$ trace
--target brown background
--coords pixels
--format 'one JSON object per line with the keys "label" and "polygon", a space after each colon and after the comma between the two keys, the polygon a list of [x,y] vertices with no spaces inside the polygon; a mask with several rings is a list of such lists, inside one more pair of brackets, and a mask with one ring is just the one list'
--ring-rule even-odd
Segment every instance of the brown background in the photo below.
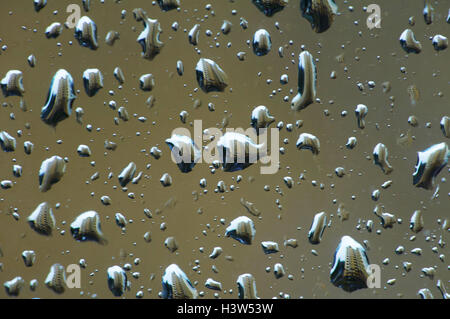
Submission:
{"label": "brown background", "polygon": [[[144,298],[158,298],[164,267],[176,262],[207,298],[213,298],[213,291],[203,287],[207,277],[220,281],[227,293],[219,293],[221,298],[237,297],[236,279],[242,272],[255,275],[259,297],[270,298],[285,292],[293,298],[417,298],[418,289],[429,288],[436,297],[441,297],[435,283],[441,278],[449,288],[448,261],[440,262],[439,253],[447,254],[449,246],[432,251],[441,235],[448,239],[436,221],[449,216],[449,184],[441,181],[439,197],[431,201],[433,192],[413,187],[412,175],[418,151],[445,140],[439,127],[441,117],[448,114],[449,88],[448,49],[436,54],[429,38],[438,33],[448,36],[448,1],[433,1],[435,21],[426,26],[422,14],[423,2],[418,0],[378,1],[382,11],[381,29],[368,30],[365,22],[368,15],[361,8],[373,1],[338,1],[340,14],[327,32],[317,35],[299,12],[299,1],[291,0],[286,8],[268,19],[249,0],[225,1],[182,0],[181,11],[164,12],[150,1],[92,1],[91,11],[86,14],[97,23],[100,48],[96,51],[81,47],[68,28],[56,39],[46,39],[44,31],[53,21],[65,22],[67,5],[76,1],[51,1],[37,14],[31,1],[0,2],[0,44],[9,47],[0,54],[0,76],[11,69],[23,70],[27,113],[19,109],[19,97],[0,98],[0,128],[17,137],[17,151],[1,154],[1,178],[15,181],[13,189],[0,190],[0,213],[1,283],[20,275],[27,283],[19,297],[61,298],[112,298],[106,279],[106,267],[142,260],[131,270],[141,273],[138,280],[128,276],[132,284],[125,297],[134,298],[137,291],[144,290]],[[251,110],[258,105],[266,105],[276,120],[294,124],[300,118],[304,126],[289,132],[281,129],[280,140],[289,139],[285,155],[280,155],[280,171],[274,175],[259,175],[259,163],[241,172],[228,173],[218,170],[212,175],[207,164],[198,164],[190,174],[182,174],[170,159],[170,152],[164,141],[175,127],[190,126],[179,121],[179,114],[183,109],[189,112],[188,122],[201,118],[204,128],[217,126],[230,114],[229,127],[249,127]],[[370,243],[369,262],[382,265],[382,287],[347,293],[329,283],[329,273],[334,251],[342,235],[349,235],[361,243],[367,239]],[[80,126],[73,115],[53,129],[40,121],[39,112],[45,101],[52,75],[62,67],[73,75],[78,92],[74,107],[82,106],[85,112],[84,123]],[[297,62],[302,44],[317,60],[318,78],[317,92],[321,101],[300,112],[293,112],[282,97],[297,89]],[[133,19],[132,10],[139,7],[161,22],[163,49],[151,62],[140,57],[141,49],[136,40],[144,26]],[[82,289],[68,289],[63,295],[57,295],[43,284],[51,265],[77,263],[81,257],[87,260],[87,268],[82,270]],[[229,76],[229,86],[224,93],[206,93],[196,89],[195,66],[200,57],[213,58]],[[70,235],[70,223],[85,210],[95,210],[100,214],[103,231],[109,242],[105,247],[93,242],[76,242]],[[42,160],[54,155],[69,157],[66,176],[47,193],[38,191],[38,171]],[[37,234],[27,225],[26,218],[43,200],[62,207],[54,209],[58,230],[49,238]],[[255,221],[256,235],[253,245],[245,246],[230,238],[224,238],[225,229],[231,219],[245,214]],[[308,243],[307,234],[314,215],[322,210],[333,216],[331,227],[326,229],[321,244],[314,246]],[[256,57],[246,42],[258,28],[266,28],[272,36],[272,51],[265,57]],[[380,204],[404,222],[383,230],[372,211],[376,203],[369,196],[377,187],[381,190]],[[88,98],[83,88],[82,73],[86,68],[99,68],[104,76],[104,88],[94,97]],[[138,185],[130,185],[125,193],[117,182],[118,173],[132,160],[145,175]],[[372,149],[380,141],[387,146],[394,171],[387,177],[371,160]],[[405,55],[397,39],[405,28],[411,28],[424,48],[420,54]],[[297,151],[295,143],[301,131],[315,134],[321,141],[321,152],[316,158],[308,151]],[[409,218],[415,209],[423,209],[426,227],[410,242]],[[126,107],[132,119],[115,126],[113,119],[118,114],[106,105],[111,99]],[[354,110],[360,102],[369,107],[365,130],[358,130]],[[138,79],[144,73],[153,73],[157,84],[152,92],[141,92]],[[187,31],[200,22],[199,55],[188,42]],[[233,23],[229,35],[217,35],[218,48],[213,38],[205,35],[207,29],[217,34],[225,18]],[[261,212],[261,219],[248,214],[238,201],[242,197],[252,202]],[[264,256],[260,241],[278,241],[280,253]],[[26,268],[21,257],[22,250],[36,250],[37,259],[34,267]],[[286,276],[278,280],[264,269],[279,262],[285,266]],[[113,219],[116,211],[133,220],[123,233]],[[419,88],[420,98],[415,106],[411,104],[407,89],[413,83]],[[349,211],[349,220],[341,222],[337,217],[335,199]],[[164,239],[174,235],[180,247],[174,254],[164,247]],[[92,158],[81,158],[75,153],[79,144],[88,144],[92,151]],[[125,83],[120,90],[112,71],[119,65],[125,73]],[[373,219],[376,225],[372,234],[356,228],[359,222]],[[112,48],[104,40],[109,30],[117,30],[121,37]],[[158,180],[166,171],[171,174],[174,184],[166,189]],[[225,252],[214,261],[207,257],[215,246],[221,246]],[[432,279],[423,276],[421,268],[437,266],[436,276]],[[354,150],[346,150],[345,144],[349,136],[357,136],[358,144]],[[106,151],[102,145],[107,138],[118,143],[117,151]],[[25,156],[23,144],[27,139],[36,144],[33,153]],[[23,177],[12,177],[12,164],[23,165]],[[164,152],[157,161],[148,153],[155,144]],[[181,77],[176,74],[176,60],[184,61],[185,74]],[[214,188],[221,179],[227,186],[227,193],[215,193]],[[298,248],[284,247],[283,240],[297,237]],[[208,181],[208,193],[203,195],[198,181],[204,176]],[[338,165],[345,167],[346,175],[339,180],[333,172]],[[291,176],[297,183],[289,190],[283,182],[283,176]],[[410,127],[406,121],[411,114],[420,120],[417,128]],[[32,53],[38,58],[36,68],[30,68],[26,59]],[[29,290],[28,282],[35,277],[40,283],[35,293]],[[402,261],[412,261],[412,271],[404,275]],[[112,200],[110,207],[102,205],[99,198],[108,194]],[[151,110],[144,103],[151,94],[157,99]],[[383,94],[383,81],[391,81],[392,92]],[[280,85],[279,78],[285,72],[290,78],[288,85]],[[238,26],[241,16],[250,23],[247,31]],[[380,185],[390,178],[394,182],[389,189],[382,191]],[[142,237],[147,230],[152,232],[152,243],[146,243]],[[410,250],[417,247],[423,248],[423,256],[411,255]],[[235,55],[241,50],[247,53],[245,61],[239,61]],[[408,134],[416,139],[399,142],[400,134]],[[400,244],[405,247],[404,255],[396,255],[394,251]],[[284,59],[277,56],[279,46],[286,46]],[[144,216],[144,207],[153,210],[153,219]],[[86,183],[94,172],[101,174],[98,180]],[[11,213],[16,207],[21,218],[16,222]],[[175,20],[181,25],[177,33],[170,28]],[[416,24],[412,27],[408,23],[409,16],[415,16]],[[356,82],[363,82],[366,90],[359,92]],[[313,180],[324,184],[324,190],[312,185]],[[200,274],[191,270],[198,259]],[[208,110],[208,102],[215,103],[215,113]],[[192,108],[196,98],[203,104],[197,109]],[[374,80],[377,86],[370,90],[366,83]],[[392,287],[385,283],[391,278],[398,279]],[[448,166],[438,178],[448,178]],[[147,123],[138,122],[138,116],[147,116]],[[204,8],[210,2],[216,15]],[[240,173],[244,180],[237,185],[235,179]],[[336,57],[342,54],[345,62],[338,64]],[[126,20],[121,19],[122,9],[127,10]],[[91,133],[86,130],[87,123],[95,127]],[[384,258],[391,258],[388,265],[380,264]],[[337,79],[329,79],[333,70],[337,72]],[[0,288],[0,297],[7,298],[5,290]],[[115,175],[110,181],[106,177],[111,170]],[[135,193],[136,199],[127,198],[128,192]],[[307,178],[298,184],[302,171]],[[220,271],[216,275],[211,269],[213,264]],[[347,117],[340,117],[343,110],[349,111]],[[21,138],[16,136],[19,129],[25,133]],[[270,185],[270,192],[263,191],[264,185]],[[311,249],[317,249],[318,256],[311,255]],[[163,221],[168,229],[159,230]],[[270,98],[271,91],[282,90]],[[16,120],[8,118],[12,111]],[[282,209],[276,207],[279,198]]]}

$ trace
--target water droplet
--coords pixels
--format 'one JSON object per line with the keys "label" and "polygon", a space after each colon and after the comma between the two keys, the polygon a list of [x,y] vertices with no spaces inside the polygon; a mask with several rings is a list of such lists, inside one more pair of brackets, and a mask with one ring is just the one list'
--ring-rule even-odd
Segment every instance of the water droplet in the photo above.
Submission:
{"label": "water droplet", "polygon": [[269,114],[269,109],[265,106],[261,105],[259,106],[254,108],[251,115],[251,124],[257,131],[258,133],[260,128],[266,128],[272,123],[275,121],[275,118]]}
{"label": "water droplet", "polygon": [[423,10],[423,14],[425,22],[428,25],[432,23],[434,19],[434,9],[428,1],[425,1],[424,9]]}
{"label": "water droplet", "polygon": [[107,269],[107,278],[108,286],[110,290],[114,296],[119,297],[123,295],[124,294],[128,284],[126,272],[120,267],[118,266],[112,266]]}
{"label": "water droplet", "polygon": [[357,242],[349,236],[343,236],[335,252],[330,275],[331,282],[336,286],[348,292],[352,292],[359,289],[367,288],[367,282],[368,274],[366,269],[369,265],[368,257],[367,257],[365,249]]}
{"label": "water droplet", "polygon": [[223,34],[227,34],[231,31],[232,23],[230,21],[226,20],[224,20],[222,26],[221,25],[221,30]]}
{"label": "water droplet", "polygon": [[26,250],[22,252],[22,256],[24,263],[26,267],[30,267],[34,265],[36,258],[36,253],[32,250]]}
{"label": "water droplet", "polygon": [[416,210],[411,217],[410,222],[410,228],[414,233],[418,233],[419,232],[423,229],[424,225],[424,222],[421,210]]}
{"label": "water droplet", "polygon": [[299,54],[298,75],[298,92],[291,102],[291,109],[298,111],[305,108],[314,102],[316,98],[317,71],[312,55],[308,51],[304,51]]}
{"label": "water droplet", "polygon": [[35,210],[30,214],[27,220],[33,230],[43,235],[50,236],[55,227],[56,223],[55,218],[53,214],[52,209],[47,202],[43,202],[37,206]]}
{"label": "water droplet", "polygon": [[308,235],[309,242],[312,244],[319,244],[322,238],[327,222],[327,216],[325,212],[320,212],[315,215],[311,226]]}
{"label": "water droplet", "polygon": [[373,151],[374,165],[379,165],[385,174],[390,174],[393,170],[392,166],[389,164],[388,159],[388,152],[387,148],[384,144],[380,143],[378,143],[375,147]]}
{"label": "water droplet", "polygon": [[163,290],[162,294],[163,298],[168,299],[197,299],[198,295],[197,291],[188,278],[184,272],[175,264],[171,264],[166,268],[163,276],[162,277],[162,284]]}
{"label": "water droplet", "polygon": [[289,0],[253,0],[252,2],[257,6],[259,10],[269,17],[282,10],[288,4]]}
{"label": "water droplet", "polygon": [[334,19],[334,15],[337,14],[338,9],[336,4],[334,0],[301,0],[300,4],[300,8],[303,17],[307,19],[311,24],[312,29],[316,32],[319,33],[323,32],[329,29]]}
{"label": "water droplet", "polygon": [[252,44],[254,53],[258,56],[263,56],[267,54],[268,54],[271,49],[272,44],[270,35],[267,30],[263,29],[259,29],[254,33]]}
{"label": "water droplet", "polygon": [[61,34],[63,30],[63,26],[62,24],[58,22],[54,22],[46,28],[45,34],[47,38],[56,38]]}
{"label": "water droplet", "polygon": [[240,216],[233,220],[227,228],[225,235],[229,237],[233,238],[243,244],[250,245],[252,242],[256,233],[253,221],[249,218],[245,216]]}
{"label": "water droplet", "polygon": [[448,38],[442,35],[438,34],[433,37],[432,42],[433,46],[436,51],[440,51],[446,49],[448,46]]}
{"label": "water droplet", "polygon": [[18,296],[25,283],[25,282],[22,277],[18,276],[11,280],[4,283],[4,286],[6,290],[6,293],[10,296]]}
{"label": "water droplet", "polygon": [[264,241],[260,243],[265,254],[270,254],[279,252],[279,248],[278,243],[271,241]]}
{"label": "water droplet", "polygon": [[401,35],[399,39],[401,45],[404,50],[408,53],[415,53],[417,54],[421,52],[422,46],[420,42],[416,40],[415,36],[412,30],[410,29],[406,29]]}
{"label": "water droplet", "polygon": [[51,82],[46,104],[42,107],[41,114],[41,119],[47,124],[54,126],[71,115],[72,109],[72,105],[76,97],[74,89],[74,82],[72,77],[65,69],[60,69],[54,75]]}
{"label": "water droplet", "polygon": [[320,143],[319,139],[315,136],[311,134],[307,133],[301,133],[296,143],[296,145],[299,150],[304,149],[311,150],[311,151],[314,155],[318,155],[320,151]]}
{"label": "water droplet", "polygon": [[158,0],[158,3],[161,9],[161,10],[166,11],[173,10],[171,9],[176,9],[180,7],[180,0]]}
{"label": "water droplet", "polygon": [[1,81],[0,83],[3,93],[5,97],[12,96],[22,96],[25,92],[23,84],[23,74],[21,71],[17,70],[10,70]]}
{"label": "water droplet", "polygon": [[365,118],[368,112],[368,109],[366,105],[362,104],[358,104],[355,110],[355,114],[357,118],[358,126],[360,129],[364,129],[365,127]]}
{"label": "water droplet", "polygon": [[123,72],[120,67],[116,67],[114,70],[114,76],[117,80],[120,83],[118,84],[123,84],[125,80],[125,78]]}
{"label": "water droplet", "polygon": [[83,81],[86,92],[89,97],[91,97],[95,95],[99,90],[103,88],[103,76],[100,70],[98,69],[88,69],[84,71],[83,76]]}
{"label": "water droplet", "polygon": [[178,60],[177,63],[177,71],[178,75],[182,76],[184,73],[184,69],[183,62],[180,60]]}
{"label": "water droplet", "polygon": [[10,134],[5,131],[1,131],[0,134],[0,145],[3,151],[6,152],[14,152],[16,148],[16,139],[10,135]]}
{"label": "water droplet", "polygon": [[237,281],[238,291],[238,295],[239,299],[258,299],[255,279],[253,275],[246,273],[248,274],[243,274],[238,277]]}
{"label": "water droplet", "polygon": [[170,138],[165,141],[171,150],[172,154],[172,160],[174,160],[181,172],[186,173],[190,172],[198,161],[201,159],[201,152],[198,148],[194,143],[190,137],[182,135],[175,134]]}
{"label": "water droplet", "polygon": [[94,241],[98,242],[103,245],[108,243],[102,232],[100,222],[100,217],[98,213],[94,211],[86,211],[78,216],[70,225],[71,233],[74,238],[79,241]]}
{"label": "water droplet", "polygon": [[51,267],[49,272],[45,280],[45,285],[56,293],[61,294],[65,291],[66,287],[66,276],[65,269],[62,265],[58,264],[53,264]]}
{"label": "water droplet", "polygon": [[417,156],[417,160],[415,168],[415,172],[413,174],[413,185],[429,190],[434,189],[435,178],[442,169],[447,165],[449,156],[449,152],[447,144],[445,142],[433,145],[423,151],[419,151]]}
{"label": "water droplet", "polygon": [[155,19],[150,19],[145,16],[142,21],[144,22],[145,28],[141,33],[137,39],[137,42],[141,44],[142,50],[142,57],[146,59],[152,60],[160,51],[164,44],[160,39],[160,34],[162,30],[161,29],[159,21]]}
{"label": "water droplet", "polygon": [[223,166],[224,171],[230,172],[244,169],[256,162],[257,159],[262,157],[265,155],[259,153],[263,151],[264,144],[255,144],[250,138],[243,134],[232,132],[226,132],[223,136],[222,135],[217,143],[218,154]]}
{"label": "water droplet", "polygon": [[89,48],[93,50],[97,50],[99,46],[98,47],[97,32],[97,27],[94,21],[87,16],[84,16],[79,19],[77,24],[75,28],[75,32],[74,36],[78,41],[81,46]]}
{"label": "water droplet", "polygon": [[198,44],[198,39],[200,28],[200,24],[195,24],[191,29],[188,34],[188,37],[189,43],[195,46]]}
{"label": "water droplet", "polygon": [[197,80],[201,88],[207,93],[213,91],[224,91],[228,84],[227,85],[228,78],[224,71],[220,67],[217,63],[212,60],[204,58],[201,58],[198,62],[196,68],[196,74]]}
{"label": "water droplet", "polygon": [[122,187],[125,187],[133,178],[136,171],[136,165],[134,162],[130,162],[121,172],[118,177],[119,182]]}
{"label": "water droplet", "polygon": [[47,5],[47,0],[34,0],[34,7],[36,12],[38,12],[42,9]]}

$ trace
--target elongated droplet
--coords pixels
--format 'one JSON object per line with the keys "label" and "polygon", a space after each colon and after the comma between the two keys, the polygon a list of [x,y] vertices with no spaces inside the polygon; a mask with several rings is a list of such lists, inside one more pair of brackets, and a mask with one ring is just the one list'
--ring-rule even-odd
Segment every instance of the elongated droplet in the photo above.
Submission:
{"label": "elongated droplet", "polygon": [[238,295],[239,299],[260,299],[257,295],[256,282],[254,276],[251,274],[247,273],[239,276],[237,280],[238,291]]}
{"label": "elongated droplet", "polygon": [[337,13],[338,8],[334,0],[301,0],[300,4],[300,8],[303,17],[307,19],[311,24],[312,29],[317,33],[321,33],[329,29],[332,24],[334,17]]}
{"label": "elongated droplet", "polygon": [[143,20],[145,28],[141,33],[137,39],[137,42],[141,44],[142,50],[142,57],[146,59],[152,60],[160,51],[164,44],[160,39],[160,34],[162,30],[161,29],[159,21],[155,19],[150,19],[145,17]]}
{"label": "elongated droplet", "polygon": [[79,20],[75,28],[75,37],[78,41],[81,46],[89,48],[93,50],[97,50],[99,46],[98,47],[97,32],[97,27],[94,21],[87,16],[82,16]]}
{"label": "elongated droplet", "polygon": [[183,62],[180,60],[178,60],[177,63],[177,71],[178,75],[182,76],[184,73],[184,69]]}
{"label": "elongated droplet", "polygon": [[162,277],[162,284],[163,290],[162,294],[163,298],[168,299],[198,299],[198,293],[196,289],[192,284],[189,279],[183,271],[175,264],[171,264],[166,268],[164,273]]}
{"label": "elongated droplet", "polygon": [[326,226],[327,220],[326,213],[324,212],[320,212],[315,215],[311,226],[308,235],[309,242],[312,244],[319,244],[321,240]]}
{"label": "elongated droplet", "polygon": [[440,127],[442,131],[444,136],[448,138],[450,138],[450,117],[448,116],[443,116],[440,122]]}
{"label": "elongated droplet", "polygon": [[256,233],[253,221],[249,218],[245,216],[240,216],[233,220],[227,228],[225,235],[228,237],[234,238],[243,244],[250,245],[252,242]]}
{"label": "elongated droplet", "polygon": [[299,111],[305,108],[310,104],[314,103],[316,96],[317,72],[313,57],[308,51],[304,51],[299,55],[298,74],[298,92],[291,102],[291,109]]}
{"label": "elongated droplet", "polygon": [[136,171],[136,165],[134,162],[130,162],[121,172],[118,177],[119,182],[122,187],[125,187],[133,178]]}
{"label": "elongated droplet", "polygon": [[36,57],[32,54],[27,58],[28,64],[29,62],[30,67],[34,68],[36,65]]}
{"label": "elongated droplet", "polygon": [[357,118],[358,126],[360,129],[364,129],[365,127],[365,118],[368,112],[368,110],[367,106],[362,104],[358,104],[355,110],[355,114]]}
{"label": "elongated droplet", "polygon": [[84,71],[83,76],[83,80],[85,89],[88,96],[91,97],[95,95],[99,90],[103,88],[103,76],[100,70],[98,69],[88,69]]}
{"label": "elongated droplet", "polygon": [[419,232],[423,229],[424,225],[424,222],[421,210],[416,210],[411,217],[410,222],[410,228],[414,233],[418,233]]}
{"label": "elongated droplet", "polygon": [[305,149],[307,150],[311,150],[311,151],[314,155],[318,155],[320,152],[320,143],[319,139],[315,136],[311,134],[307,133],[301,133],[297,141],[296,145],[299,150]]}
{"label": "elongated droplet", "polygon": [[200,28],[200,24],[195,24],[191,29],[188,34],[188,37],[189,43],[195,46],[198,44],[198,39]]}
{"label": "elongated droplet", "polygon": [[107,278],[108,286],[110,290],[114,296],[119,297],[123,295],[127,287],[127,276],[124,270],[119,266],[112,266],[107,269]]}
{"label": "elongated droplet", "polygon": [[257,208],[254,203],[251,202],[246,200],[243,198],[241,198],[240,201],[241,205],[246,209],[248,213],[252,214],[254,216],[260,216],[261,213]]}
{"label": "elongated droplet", "polygon": [[200,86],[206,93],[214,91],[223,91],[227,86],[228,78],[224,71],[220,67],[217,63],[212,60],[204,58],[201,58],[198,62],[196,68],[196,74],[197,80]]}
{"label": "elongated droplet", "polygon": [[375,147],[373,151],[374,165],[379,165],[385,174],[390,174],[393,170],[392,166],[389,164],[388,159],[388,152],[387,148],[384,144],[380,143],[378,143]]}
{"label": "elongated droplet", "polygon": [[90,10],[91,0],[82,0],[83,7],[86,12],[89,12]]}
{"label": "elongated droplet", "polygon": [[425,1],[424,9],[423,10],[423,14],[425,22],[428,25],[432,23],[434,19],[434,9],[428,1]]}
{"label": "elongated droplet", "polygon": [[60,69],[55,74],[51,82],[46,104],[42,108],[40,117],[47,125],[56,126],[61,121],[70,116],[72,112],[72,105],[76,97],[74,87],[74,82],[72,76],[65,69]]}
{"label": "elongated droplet", "polygon": [[271,49],[272,44],[270,35],[267,30],[263,29],[259,29],[254,34],[252,43],[253,45],[253,49],[254,53],[258,56],[262,56],[268,54]]}
{"label": "elongated droplet", "polygon": [[70,225],[71,233],[74,238],[79,241],[95,241],[101,244],[106,244],[108,242],[101,231],[100,218],[98,213],[94,211],[86,211],[78,216]]}
{"label": "elongated droplet", "polygon": [[445,285],[443,281],[439,279],[436,285],[440,292],[441,292],[443,299],[447,300],[450,299],[450,293],[448,293],[445,287]]}
{"label": "elongated droplet", "polygon": [[27,220],[31,228],[40,234],[48,236],[51,235],[56,225],[55,218],[53,214],[52,209],[47,202],[43,202],[37,206],[35,210],[31,213]]}
{"label": "elongated droplet", "polygon": [[60,264],[53,264],[51,267],[49,272],[45,280],[45,285],[56,293],[60,294],[64,293],[64,292],[66,288],[66,275],[64,266]]}
{"label": "elongated droplet", "polygon": [[369,265],[369,261],[365,250],[362,245],[349,236],[343,236],[335,252],[330,275],[331,282],[336,286],[348,292],[352,292],[359,289],[367,288],[367,282],[368,274],[367,270]]}
{"label": "elongated droplet", "polygon": [[120,83],[118,84],[123,84],[125,80],[125,76],[124,76],[123,72],[120,67],[116,67],[114,70],[114,76],[117,80]]}
{"label": "elongated droplet", "polygon": [[444,141],[442,143],[433,145],[423,151],[419,151],[417,156],[417,160],[415,168],[415,172],[413,174],[413,185],[429,190],[433,189],[435,182],[435,178],[443,168],[447,165],[449,156],[449,150],[447,145]]}

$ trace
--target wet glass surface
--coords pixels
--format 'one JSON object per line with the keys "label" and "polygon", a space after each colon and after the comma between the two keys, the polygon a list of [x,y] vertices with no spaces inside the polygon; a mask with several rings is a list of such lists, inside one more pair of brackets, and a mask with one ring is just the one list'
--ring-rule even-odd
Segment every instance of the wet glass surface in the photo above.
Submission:
{"label": "wet glass surface", "polygon": [[[50,0],[38,12],[31,1],[0,1],[0,75],[3,93],[0,97],[1,186],[0,193],[0,271],[0,298],[12,298],[19,284],[18,298],[114,298],[108,282],[108,268],[118,266],[125,270],[126,277],[115,267],[113,286],[125,298],[162,298],[162,279],[167,268],[175,263],[184,274],[169,280],[174,285],[195,287],[199,298],[239,298],[238,277],[242,285],[252,289],[241,294],[263,298],[420,298],[427,288],[435,298],[443,298],[438,286],[450,287],[448,251],[450,199],[448,155],[449,119],[449,52],[444,39],[435,35],[449,36],[449,1],[429,1],[425,13],[423,0],[337,1],[337,12],[328,1],[279,1],[285,8],[265,11],[250,0],[180,0],[179,8],[170,9],[176,1],[91,1],[87,13],[82,1]],[[252,128],[252,110],[262,105],[269,111],[256,120],[258,127],[278,128],[279,169],[273,174],[261,174],[261,161],[230,172],[215,163],[202,162],[183,170],[171,159],[171,149],[166,143],[175,129],[186,128],[199,149],[208,145],[209,139],[198,145],[203,129]],[[343,236],[349,236],[365,249],[369,263],[380,266],[380,288],[365,288],[347,292],[330,282],[335,251]],[[226,236],[227,227],[241,215],[253,222],[255,231],[250,245]],[[65,277],[70,277],[69,265],[80,265],[80,288],[53,289],[46,285],[47,276],[60,287],[60,266],[66,269]],[[307,238],[316,213],[326,212],[326,226],[315,245]],[[300,2],[329,3],[325,16],[302,14]],[[371,3],[379,5],[381,17],[380,28],[368,28]],[[270,34],[270,48],[262,41],[255,55],[254,34],[263,28]],[[44,202],[37,220],[45,234],[31,227],[28,217]],[[208,65],[200,73],[195,70],[201,58],[213,60],[221,69]],[[410,28],[421,47],[409,37],[404,45],[399,39],[405,30]],[[303,61],[299,79],[299,55],[308,50],[313,59]],[[279,248],[266,253],[261,242],[276,242]],[[46,29],[57,21],[63,29],[52,27],[52,37],[47,38]],[[252,236],[252,229],[243,228],[244,236]],[[58,155],[60,162],[43,162]],[[54,229],[49,214],[50,207],[55,221]],[[422,220],[414,213],[420,209]],[[302,133],[302,145],[297,148]]]}

